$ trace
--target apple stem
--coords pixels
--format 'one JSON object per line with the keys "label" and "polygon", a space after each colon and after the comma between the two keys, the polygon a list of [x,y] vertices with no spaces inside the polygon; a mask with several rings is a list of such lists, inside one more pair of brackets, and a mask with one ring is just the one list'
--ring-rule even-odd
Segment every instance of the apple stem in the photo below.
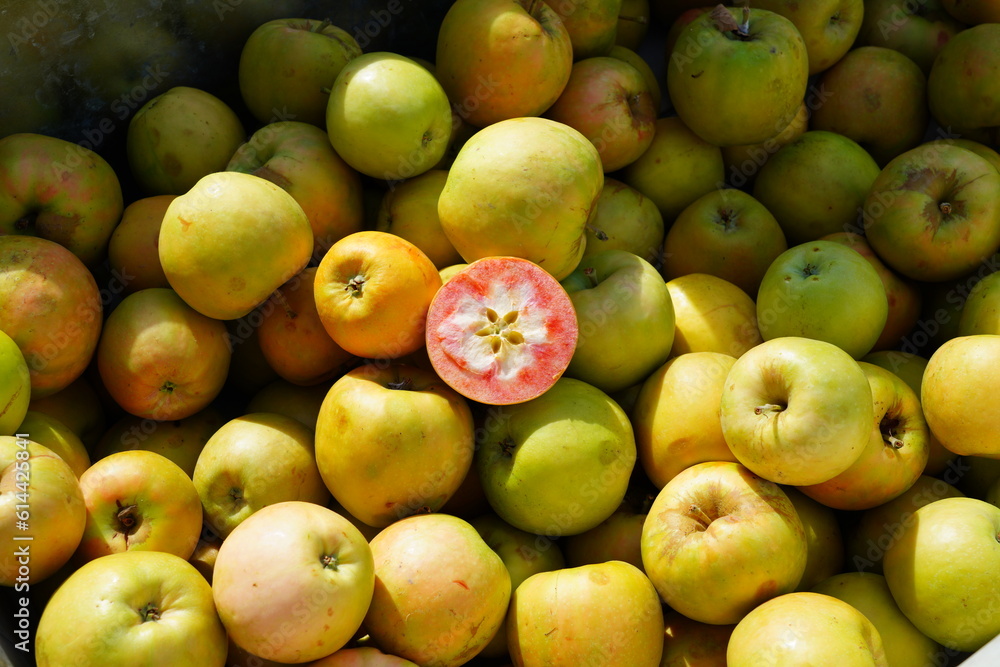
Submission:
{"label": "apple stem", "polygon": [[596,277],[596,270],[592,267],[588,267],[583,270],[584,277],[585,275],[592,287],[596,287],[599,283]]}
{"label": "apple stem", "polygon": [[883,439],[892,447],[897,450],[902,448],[904,444],[902,440],[896,437],[890,432],[883,435]]}
{"label": "apple stem", "polygon": [[619,15],[618,18],[620,20],[629,21],[645,25],[649,22],[645,16],[627,16]]}
{"label": "apple stem", "polygon": [[780,412],[784,410],[784,406],[769,403],[756,407],[754,411],[756,415],[760,415],[766,413],[775,413]]}
{"label": "apple stem", "polygon": [[604,231],[593,226],[589,222],[584,226],[587,230],[592,232],[598,240],[602,241],[606,241],[609,237]]}
{"label": "apple stem", "polygon": [[544,1],[542,0],[529,0],[526,10],[528,14],[534,17],[539,5]]}
{"label": "apple stem", "polygon": [[689,515],[703,523],[706,528],[714,521],[696,504],[691,504],[689,507]]}
{"label": "apple stem", "polygon": [[749,26],[751,10],[750,11],[749,0],[744,0],[744,4],[742,10],[742,17],[743,19],[739,26],[738,31],[739,34],[744,37],[749,36]]}
{"label": "apple stem", "polygon": [[328,27],[333,24],[330,18],[324,18],[319,24],[315,24],[312,31],[317,33],[321,33]]}

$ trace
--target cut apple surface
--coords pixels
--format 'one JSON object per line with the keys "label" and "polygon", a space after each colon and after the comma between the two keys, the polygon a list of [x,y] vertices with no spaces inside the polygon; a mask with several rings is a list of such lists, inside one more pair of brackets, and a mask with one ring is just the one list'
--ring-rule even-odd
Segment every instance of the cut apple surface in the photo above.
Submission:
{"label": "cut apple surface", "polygon": [[505,405],[523,402],[539,396],[561,377],[574,353],[578,336],[578,325],[574,307],[564,288],[546,271],[531,261],[513,257],[488,257],[473,262],[457,273],[438,290],[428,310],[426,326],[426,346],[433,368],[448,385],[471,400],[492,405]]}

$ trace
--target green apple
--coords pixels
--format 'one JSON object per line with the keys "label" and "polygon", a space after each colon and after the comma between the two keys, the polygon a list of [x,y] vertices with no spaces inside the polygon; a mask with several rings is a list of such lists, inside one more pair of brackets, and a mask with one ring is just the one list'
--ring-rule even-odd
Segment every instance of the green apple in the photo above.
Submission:
{"label": "green apple", "polygon": [[[648,88],[653,99],[653,106],[658,115],[661,109],[662,97],[661,86],[657,75],[644,57],[637,53],[637,48],[628,47],[617,44],[609,51],[608,55],[630,64],[642,74],[648,84]],[[623,5],[631,1],[624,0]]]}
{"label": "green apple", "polygon": [[436,78],[426,68],[409,58],[389,52],[371,52],[353,59],[340,71],[331,89],[326,114],[327,132],[331,143],[337,154],[356,170],[373,178],[397,181],[418,175],[434,167],[444,156],[451,136],[452,112],[446,93]]}
{"label": "green apple", "polygon": [[665,629],[663,655],[660,667],[721,667],[726,665],[726,654],[727,646],[735,624],[719,625],[703,623],[690,619],[674,610],[666,609],[664,615]]}
{"label": "green apple", "polygon": [[807,664],[817,667],[889,667],[884,646],[877,629],[864,614],[846,602],[825,594],[806,591],[792,593],[769,600],[751,611],[734,629],[727,650],[728,665],[798,665]]}
{"label": "green apple", "polygon": [[513,593],[507,618],[509,651],[514,664],[526,667],[541,667],[545,665],[600,665],[610,667],[659,667],[663,649],[664,624],[662,608],[655,589],[646,576],[634,566],[619,560],[536,574],[525,580]]}
{"label": "green apple", "polygon": [[929,431],[922,413],[918,394],[897,375],[879,366],[865,362],[858,362],[871,387],[874,404],[874,425],[867,445],[861,455],[847,470],[820,484],[801,487],[802,493],[837,510],[865,510],[888,502],[904,492],[914,483],[924,470],[929,456]]}
{"label": "green apple", "polygon": [[931,667],[938,665],[943,650],[942,646],[919,631],[902,612],[894,600],[884,577],[879,574],[860,572],[848,572],[833,575],[810,588],[814,592],[832,596],[849,604],[865,615],[876,628],[883,642],[887,661],[890,666]]}
{"label": "green apple", "polygon": [[607,250],[584,258],[573,272],[560,282],[572,300],[577,315],[579,334],[575,351],[565,375],[582,380],[608,393],[619,391],[642,381],[669,358],[674,339],[674,311],[669,290],[655,267],[637,255],[624,250]]}
{"label": "green apple", "polygon": [[806,566],[796,591],[809,590],[817,583],[842,571],[844,560],[844,547],[839,515],[835,510],[809,497],[796,487],[785,486],[781,488],[792,503],[803,525],[807,546]]}
{"label": "green apple", "polygon": [[670,480],[659,492],[648,513],[641,535],[641,553],[645,571],[667,606],[695,620],[715,624],[736,624],[756,606],[774,597],[794,591],[805,571],[808,548],[802,522],[789,498],[779,486],[756,475],[737,462],[706,462],[689,467]]}
{"label": "green apple", "polygon": [[772,154],[760,170],[754,183],[753,196],[773,214],[791,245],[807,242],[849,228],[856,223],[858,211],[880,170],[874,159],[858,144],[844,135],[822,130],[812,130],[804,133]]}
{"label": "green apple", "polygon": [[974,285],[970,291],[962,310],[958,326],[958,335],[962,336],[978,334],[1000,334],[1000,273],[993,273],[986,276]]}
{"label": "green apple", "polygon": [[853,569],[878,573],[883,572],[883,558],[886,552],[914,522],[914,513],[923,506],[944,498],[963,497],[963,493],[944,480],[922,475],[905,491],[891,501],[865,511],[860,516],[856,524],[852,527],[846,543],[846,554]]}
{"label": "green apple", "polygon": [[636,51],[642,43],[648,31],[650,20],[650,5],[649,0],[622,0],[620,14],[619,12],[615,42],[615,46],[619,45]]}
{"label": "green apple", "polygon": [[866,0],[863,21],[858,35],[857,46],[872,46],[887,47],[906,56],[919,66],[926,76],[930,72],[933,62],[941,48],[956,34],[967,27],[945,11],[941,0],[921,0],[917,2],[900,3],[896,0]]}
{"label": "green apple", "polygon": [[376,230],[393,233],[409,241],[423,251],[439,270],[462,262],[462,258],[444,232],[438,214],[438,201],[448,177],[448,171],[440,169],[433,169],[407,180],[385,193],[377,213]]}
{"label": "green apple", "polygon": [[31,378],[27,364],[16,342],[0,329],[0,379],[0,426],[0,435],[13,435],[28,411],[31,397]]}
{"label": "green apple", "polygon": [[671,350],[672,357],[693,352],[716,352],[739,358],[745,352],[763,341],[757,323],[756,305],[751,297],[736,285],[720,277],[703,273],[688,273],[669,280],[666,284],[673,303],[675,319],[675,333]]}
{"label": "green apple", "polygon": [[634,188],[617,179],[606,177],[593,217],[587,225],[584,257],[609,249],[627,250],[643,258],[655,266],[659,266],[664,236],[664,223],[662,215],[654,203]]}
{"label": "green apple", "polygon": [[537,398],[504,407],[478,430],[475,464],[489,503],[499,516],[515,527],[540,535],[557,536],[581,533],[601,523],[617,509],[624,497],[637,455],[632,426],[623,410],[604,392],[582,381],[564,376]]}
{"label": "green apple", "polygon": [[976,651],[1000,633],[1000,610],[996,602],[1000,593],[1000,545],[996,539],[1000,529],[1000,508],[984,501],[972,498],[945,498],[923,506],[914,513],[913,524],[886,552],[883,564],[885,577],[893,597],[906,617],[924,634],[946,647],[963,651]]}
{"label": "green apple", "polygon": [[835,345],[809,338],[781,337],[759,344],[739,358],[728,374],[720,406],[721,424],[726,441],[739,461],[764,478],[782,484],[801,486],[821,483],[847,470],[862,454],[871,436],[874,419],[872,392],[866,376],[856,361]]}
{"label": "green apple", "polygon": [[47,414],[29,409],[17,430],[18,433],[25,433],[30,435],[31,440],[46,447],[63,459],[70,467],[78,478],[91,466],[91,459],[88,451],[79,437],[57,418]]}
{"label": "green apple", "polygon": [[373,553],[363,535],[344,517],[318,504],[302,501],[286,501],[259,510],[238,526],[221,544],[214,568],[212,590],[218,614],[229,636],[240,646],[260,657],[287,663],[301,663],[322,658],[346,645],[358,630],[372,599],[375,582]]}
{"label": "green apple", "polygon": [[780,132],[795,115],[806,94],[809,71],[809,58],[803,37],[792,21],[767,9],[747,8],[708,12],[697,17],[680,32],[677,43],[667,62],[667,86],[670,98],[680,118],[702,139],[717,146],[751,144],[765,141]]}
{"label": "green apple", "polygon": [[573,51],[574,60],[578,61],[593,57],[606,56],[616,41],[617,31],[623,0],[554,0],[549,4],[560,17],[569,35]]}
{"label": "green apple", "polygon": [[[985,22],[963,30],[950,39],[937,55],[928,77],[927,94],[931,114],[939,124],[971,139],[996,145],[1000,123],[1000,111],[992,101],[1000,94],[1000,23]],[[951,0],[944,2],[947,9]],[[998,12],[994,6],[992,13]]]}
{"label": "green apple", "polygon": [[860,29],[865,9],[863,0],[825,0],[802,3],[795,0],[758,0],[753,4],[757,8],[775,12],[791,20],[802,35],[808,56],[809,74],[813,75],[825,70],[842,58],[852,46]]}
{"label": "green apple", "polygon": [[870,352],[884,328],[888,315],[888,302],[882,281],[874,267],[858,253],[851,249],[830,241],[816,240],[791,247],[772,262],[762,280],[756,302],[758,326],[764,341],[786,336],[798,336],[824,341],[839,347],[856,359]]}
{"label": "green apple", "polygon": [[223,667],[226,663],[227,643],[226,632],[216,612],[212,588],[192,564],[173,554],[145,551],[129,551],[96,559],[76,569],[55,592],[45,607],[38,625],[36,644],[37,666],[42,667],[59,667],[72,664],[82,667],[95,667],[113,664],[187,664],[208,667]]}

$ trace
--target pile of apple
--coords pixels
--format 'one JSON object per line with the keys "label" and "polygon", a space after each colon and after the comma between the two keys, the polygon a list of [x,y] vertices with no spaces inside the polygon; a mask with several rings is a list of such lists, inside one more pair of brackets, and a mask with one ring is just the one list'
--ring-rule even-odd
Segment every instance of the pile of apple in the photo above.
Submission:
{"label": "pile of apple", "polygon": [[[261,25],[244,44],[237,80],[246,110],[260,124],[249,136],[237,113],[209,91],[180,86],[162,93],[132,115],[123,165],[59,138],[23,132],[0,140],[0,577],[14,623],[12,661],[29,654],[40,667],[76,665],[601,665],[952,665],[1000,634],[1000,283],[1000,11],[989,1],[758,0],[732,7],[637,0],[456,0],[441,22],[434,64],[389,52],[364,52],[348,31],[317,19],[284,18]],[[636,54],[652,20],[665,30],[664,73]],[[124,169],[143,195],[125,202]]]}

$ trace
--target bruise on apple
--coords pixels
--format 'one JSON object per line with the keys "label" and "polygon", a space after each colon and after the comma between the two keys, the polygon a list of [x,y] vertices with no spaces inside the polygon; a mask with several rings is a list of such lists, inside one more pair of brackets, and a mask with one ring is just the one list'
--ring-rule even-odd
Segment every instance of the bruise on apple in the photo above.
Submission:
{"label": "bruise on apple", "polygon": [[579,334],[575,309],[566,291],[551,275],[529,260],[513,257],[488,257],[474,262],[454,275],[435,295],[427,313],[426,346],[433,369],[446,383],[465,397],[485,404],[502,405],[523,402],[540,395],[561,377],[574,353]]}

